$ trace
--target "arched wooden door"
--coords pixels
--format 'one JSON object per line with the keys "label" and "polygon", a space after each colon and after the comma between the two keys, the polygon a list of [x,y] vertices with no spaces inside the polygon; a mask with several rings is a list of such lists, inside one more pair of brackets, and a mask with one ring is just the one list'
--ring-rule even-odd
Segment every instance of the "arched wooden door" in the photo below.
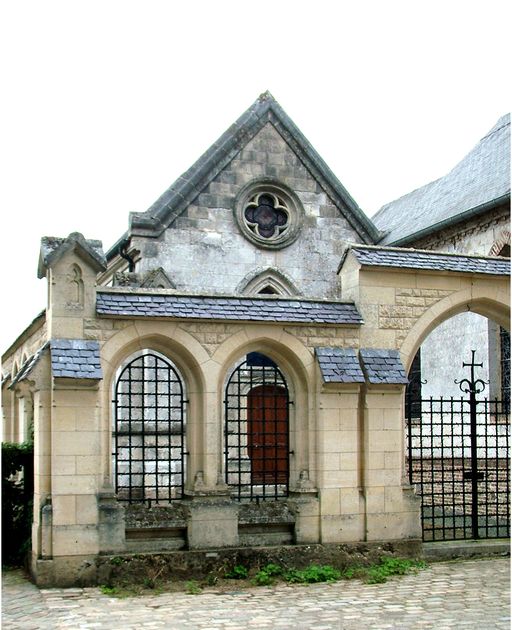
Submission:
{"label": "arched wooden door", "polygon": [[262,385],[253,388],[248,394],[247,401],[248,427],[248,451],[251,462],[251,480],[252,484],[279,483],[286,483],[288,479],[288,394],[285,388],[273,385]]}
{"label": "arched wooden door", "polygon": [[225,476],[233,497],[243,501],[275,500],[288,495],[289,467],[289,417],[290,397],[286,379],[274,361],[261,353],[252,352],[232,372],[226,384],[225,397]]}

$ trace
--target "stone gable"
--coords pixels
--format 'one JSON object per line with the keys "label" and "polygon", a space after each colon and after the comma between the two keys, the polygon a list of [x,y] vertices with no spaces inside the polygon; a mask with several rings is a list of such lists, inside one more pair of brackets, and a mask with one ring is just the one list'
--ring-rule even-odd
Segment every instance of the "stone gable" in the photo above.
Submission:
{"label": "stone gable", "polygon": [[[347,242],[360,242],[361,238],[344,217],[327,194],[270,121],[264,126],[235,157],[194,200],[192,204],[169,226],[158,240],[134,237],[132,243],[143,254],[137,270],[143,273],[158,267],[163,268],[178,291],[235,294],[242,279],[256,268],[277,270],[289,277],[304,297],[333,298],[338,296],[336,269]],[[296,194],[305,210],[299,236],[291,245],[275,251],[269,251],[254,245],[243,235],[234,217],[234,210],[237,197],[243,187],[260,178],[268,178],[281,183]]]}

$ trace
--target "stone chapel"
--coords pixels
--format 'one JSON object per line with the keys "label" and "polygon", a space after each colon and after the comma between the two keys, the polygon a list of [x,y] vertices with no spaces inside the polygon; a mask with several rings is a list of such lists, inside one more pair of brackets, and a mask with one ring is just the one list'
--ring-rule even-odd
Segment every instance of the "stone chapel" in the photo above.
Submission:
{"label": "stone chapel", "polygon": [[[407,464],[420,447],[407,442],[405,394],[413,361],[430,333],[458,314],[486,317],[486,356],[501,356],[510,327],[509,275],[510,271],[510,117],[505,117],[449,175],[386,206],[371,221],[272,96],[265,92],[147,211],[130,214],[128,229],[110,249],[78,232],[65,237],[42,237],[37,274],[48,281],[48,305],[2,356],[3,440],[21,442],[34,435],[34,504],[31,569],[38,585],[95,583],[101,557],[146,552],[204,551],[277,545],[421,542],[425,538],[425,509]],[[506,361],[499,360],[486,373],[502,406],[484,416],[496,443],[491,458],[499,470],[506,458]],[[510,535],[502,503],[498,504],[489,536]],[[469,458],[464,440],[451,444],[452,460]],[[415,444],[422,444],[416,419]]]}

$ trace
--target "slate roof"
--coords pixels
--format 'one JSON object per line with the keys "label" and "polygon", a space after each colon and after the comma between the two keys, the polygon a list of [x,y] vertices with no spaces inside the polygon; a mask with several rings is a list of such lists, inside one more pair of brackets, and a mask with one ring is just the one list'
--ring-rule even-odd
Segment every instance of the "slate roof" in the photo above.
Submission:
{"label": "slate roof", "polygon": [[108,292],[98,291],[96,308],[98,315],[121,317],[157,317],[216,320],[265,321],[315,324],[313,323],[359,325],[364,322],[354,303],[340,302],[313,301],[286,299],[267,299],[252,297],[236,297],[160,295],[122,292]]}
{"label": "slate roof", "polygon": [[48,347],[49,343],[46,343],[31,356],[25,362],[21,367],[18,372],[14,377],[9,387],[10,389],[14,387],[14,385],[28,377],[31,372],[38,362],[40,358],[43,353]]}
{"label": "slate roof", "polygon": [[385,248],[366,246],[352,246],[345,254],[340,265],[341,267],[350,250],[362,266],[375,266],[379,267],[443,271],[447,271],[463,273],[478,273],[496,275],[509,275],[511,270],[510,259],[495,257],[483,257],[455,254],[444,254],[433,251],[401,249],[397,248]]}
{"label": "slate roof", "polygon": [[38,269],[38,277],[41,278],[45,277],[47,269],[53,264],[67,251],[74,249],[98,271],[106,269],[106,259],[102,247],[102,242],[98,240],[87,239],[80,233],[76,232],[70,234],[67,238],[53,237],[46,236],[41,239],[40,255]]}
{"label": "slate roof", "polygon": [[315,354],[325,383],[363,383],[365,379],[359,363],[356,350],[351,348],[323,347],[319,347],[315,349]]}
{"label": "slate roof", "polygon": [[372,384],[408,384],[408,379],[405,370],[397,350],[377,349],[360,349],[360,358],[363,371],[367,381]]}
{"label": "slate roof", "polygon": [[[314,178],[322,184],[332,197],[339,210],[360,236],[362,241],[372,243],[382,236],[372,222],[362,211],[351,196],[292,120],[288,116],[269,92],[264,92],[236,121],[193,165],[170,186],[146,212],[131,213],[129,234],[157,236],[167,227],[192,203],[195,198],[269,120],[299,156]],[[109,258],[117,253],[116,244],[107,252]]]}
{"label": "slate roof", "polygon": [[445,176],[383,206],[373,217],[373,221],[377,227],[386,233],[380,244],[404,245],[439,229],[458,222],[503,203],[510,203],[510,113],[499,119],[497,123],[472,151]]}
{"label": "slate roof", "polygon": [[100,359],[99,343],[97,341],[76,339],[50,340],[50,348],[52,373],[54,377],[62,377],[82,379],[102,379],[102,373]]}

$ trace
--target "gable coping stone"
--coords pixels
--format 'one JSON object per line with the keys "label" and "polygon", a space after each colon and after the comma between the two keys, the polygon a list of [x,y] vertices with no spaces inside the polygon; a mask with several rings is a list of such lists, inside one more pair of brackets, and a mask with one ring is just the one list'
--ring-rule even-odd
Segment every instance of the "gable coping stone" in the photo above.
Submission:
{"label": "gable coping stone", "polygon": [[[131,213],[129,233],[141,236],[157,236],[172,223],[234,157],[243,147],[263,126],[266,122],[271,121],[282,136],[300,156],[300,158],[315,178],[322,181],[339,210],[357,232],[368,242],[376,242],[382,235],[372,222],[363,212],[341,183],[302,133],[269,92],[265,92],[245,111],[195,163],[168,188],[147,211]],[[107,252],[108,259],[116,253],[115,246]]]}

